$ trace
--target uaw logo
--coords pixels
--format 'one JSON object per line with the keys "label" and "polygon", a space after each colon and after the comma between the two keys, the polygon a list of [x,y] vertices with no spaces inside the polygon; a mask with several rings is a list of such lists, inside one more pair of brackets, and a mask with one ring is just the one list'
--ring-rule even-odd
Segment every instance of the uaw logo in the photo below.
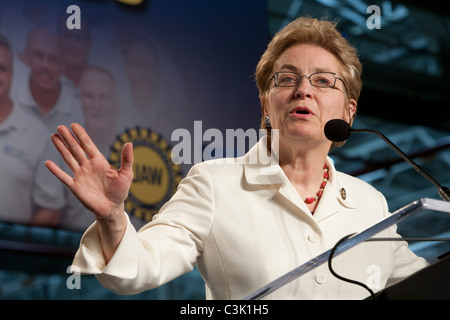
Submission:
{"label": "uaw logo", "polygon": [[133,145],[134,160],[133,169],[134,176],[127,200],[125,202],[125,210],[130,214],[145,221],[151,221],[152,217],[158,212],[162,205],[170,199],[175,192],[178,185],[182,177],[182,173],[180,167],[172,162],[171,155],[171,146],[157,133],[147,129],[136,127],[138,128],[128,129],[118,136],[111,148],[109,159],[110,164],[116,168],[120,168],[121,151],[124,144],[131,141]]}

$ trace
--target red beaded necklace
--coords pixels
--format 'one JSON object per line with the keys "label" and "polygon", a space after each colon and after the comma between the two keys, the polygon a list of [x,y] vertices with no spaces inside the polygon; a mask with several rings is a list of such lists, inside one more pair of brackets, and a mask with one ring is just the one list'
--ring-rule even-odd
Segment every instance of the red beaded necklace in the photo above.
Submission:
{"label": "red beaded necklace", "polygon": [[314,202],[314,201],[318,201],[321,197],[323,193],[323,191],[327,183],[329,177],[328,170],[326,163],[325,162],[323,169],[323,180],[321,184],[320,188],[315,197],[307,197],[302,199],[306,204],[310,204]]}

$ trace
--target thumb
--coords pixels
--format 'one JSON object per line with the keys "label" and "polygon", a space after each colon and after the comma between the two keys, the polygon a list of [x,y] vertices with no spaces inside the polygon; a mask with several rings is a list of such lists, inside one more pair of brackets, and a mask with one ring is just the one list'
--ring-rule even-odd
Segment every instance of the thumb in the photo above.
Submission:
{"label": "thumb", "polygon": [[120,171],[132,172],[132,166],[134,161],[133,148],[132,142],[127,142],[123,147],[121,153],[121,166]]}

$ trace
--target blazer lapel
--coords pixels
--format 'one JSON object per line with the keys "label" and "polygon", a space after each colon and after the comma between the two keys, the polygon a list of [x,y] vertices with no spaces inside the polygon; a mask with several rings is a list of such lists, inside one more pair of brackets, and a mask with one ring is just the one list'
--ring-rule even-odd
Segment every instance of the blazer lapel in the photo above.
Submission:
{"label": "blazer lapel", "polygon": [[[296,215],[307,216],[307,219],[312,219],[311,214],[299,195],[279,165],[277,159],[271,159],[270,163],[261,164],[260,160],[259,153],[266,148],[266,137],[264,137],[244,156],[244,172],[247,183],[254,185],[271,185],[272,189],[275,185],[276,192],[272,199]],[[257,159],[256,164],[254,159]]]}
{"label": "blazer lapel", "polygon": [[350,186],[347,185],[347,182],[340,178],[338,173],[332,163],[330,158],[327,158],[327,165],[329,169],[329,174],[330,178],[325,188],[324,192],[315,212],[314,216],[316,221],[319,222],[332,216],[343,210],[344,208],[349,209],[356,209],[356,200],[352,194],[347,190],[350,190]]}
{"label": "blazer lapel", "polygon": [[355,208],[355,202],[351,194],[347,193],[348,188],[343,180],[339,178],[338,174],[330,158],[327,158],[327,165],[329,169],[330,178],[313,216],[312,216],[307,207],[279,165],[277,161],[273,161],[263,164],[260,161],[259,152],[266,149],[266,137],[263,137],[244,157],[244,173],[247,183],[254,185],[268,185],[275,186],[278,194],[274,195],[274,200],[296,214],[297,215],[306,216],[313,221],[319,222],[337,213],[344,208],[350,209]]}

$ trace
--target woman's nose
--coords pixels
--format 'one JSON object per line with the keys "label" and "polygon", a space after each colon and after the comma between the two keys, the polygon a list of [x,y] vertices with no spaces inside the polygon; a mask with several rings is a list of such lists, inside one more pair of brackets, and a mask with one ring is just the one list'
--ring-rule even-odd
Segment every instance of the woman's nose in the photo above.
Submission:
{"label": "woman's nose", "polygon": [[295,88],[295,97],[296,99],[303,98],[311,98],[312,94],[311,87],[311,85],[307,76],[303,76],[300,80],[299,84]]}

